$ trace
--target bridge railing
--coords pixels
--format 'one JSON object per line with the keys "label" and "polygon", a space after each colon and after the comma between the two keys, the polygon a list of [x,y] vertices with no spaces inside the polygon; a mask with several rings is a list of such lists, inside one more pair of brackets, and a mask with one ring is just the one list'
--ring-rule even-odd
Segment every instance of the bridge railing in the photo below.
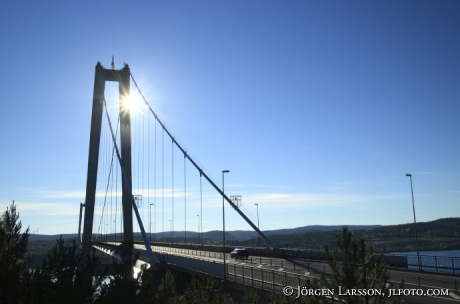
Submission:
{"label": "bridge railing", "polygon": [[245,285],[261,289],[265,291],[276,293],[281,293],[286,286],[305,286],[307,280],[311,280],[308,277],[287,272],[266,269],[255,267],[232,264],[234,265],[227,264],[227,280],[236,282]]}
{"label": "bridge railing", "polygon": [[[306,280],[318,277],[321,272],[325,273],[328,278],[331,274],[331,270],[324,264],[323,268],[313,264],[317,262],[303,262],[299,261],[257,257],[250,257],[244,265],[233,263],[226,264],[227,270],[227,279],[242,284],[272,292],[280,292],[284,286],[304,286]],[[212,252],[193,249],[187,249],[167,247],[162,246],[153,248],[156,260],[183,269],[187,269],[194,273],[200,273],[222,279],[224,274],[223,269],[222,256],[223,252]],[[406,286],[430,286],[434,288],[447,288],[453,291],[458,291],[460,287],[460,282],[457,276],[441,277],[426,276],[419,272],[415,272],[412,274],[406,272],[403,274],[397,272],[391,274],[391,281],[398,283],[404,277]],[[108,244],[100,243],[104,252],[109,254],[116,246]],[[138,250],[141,254],[140,260],[149,261],[145,256],[145,250]],[[180,256],[186,254],[191,256]],[[262,263],[264,268],[260,268]],[[232,261],[229,257],[228,261]]]}
{"label": "bridge railing", "polygon": [[[285,249],[287,248],[274,249],[266,247],[245,247],[249,251],[251,255],[257,256],[279,258],[284,258],[316,260],[324,260],[324,256],[323,251],[316,250],[310,249]],[[156,242],[152,242],[152,246],[157,246],[196,250],[208,251],[217,252],[223,252],[223,245],[192,244],[194,243],[172,243]],[[228,245],[225,248],[225,252],[229,253],[238,246]]]}
{"label": "bridge railing", "polygon": [[[456,275],[460,274],[460,257],[450,257],[436,256],[420,255],[420,263],[417,255],[387,254],[384,257],[384,261],[394,268],[401,268],[411,270],[419,270],[425,272],[433,272],[447,274],[452,274]],[[401,263],[392,264],[392,260],[406,261],[404,262],[406,263],[405,267],[400,267]]]}
{"label": "bridge railing", "polygon": [[[286,271],[281,271],[277,270],[260,268],[247,265],[227,264],[227,280],[255,288],[261,289],[268,292],[281,293],[284,287],[289,286],[296,288],[298,286],[305,286],[307,280],[317,280],[317,277],[307,276]],[[392,274],[391,279],[393,283],[398,284],[404,278],[406,287],[415,286],[421,287],[446,288],[452,291],[458,292],[460,282],[455,278],[448,280],[444,278],[434,279],[430,277],[426,277],[416,274],[412,276],[404,275]],[[173,256],[167,254],[163,256],[165,261],[171,266],[194,273],[200,273],[217,278],[223,279],[223,262],[218,262],[210,263],[198,258],[188,266],[181,263],[180,259],[176,261]],[[200,264],[207,263],[206,267],[201,267]]]}
{"label": "bridge railing", "polygon": [[[281,293],[286,286],[305,286],[307,280],[314,279],[308,277],[284,271],[264,269],[256,267],[232,264],[226,264],[227,268],[227,280],[255,288],[261,289],[268,292]],[[163,254],[161,259],[169,264],[170,266],[190,272],[201,273],[217,278],[222,279],[223,277],[223,262],[218,262],[210,263],[197,258],[193,263],[188,263],[188,266],[183,264],[180,257],[168,254]],[[205,267],[200,266],[200,264],[206,264]]]}
{"label": "bridge railing", "polygon": [[[433,272],[445,274],[452,274],[456,275],[460,274],[460,257],[450,257],[428,256],[420,255],[421,266],[419,270],[418,263],[418,259],[416,255],[391,254],[375,254],[375,259],[380,258],[384,263],[388,264],[390,269],[409,270],[428,272]],[[286,249],[282,248],[276,250],[268,248],[252,247],[246,247],[251,256],[257,256],[261,264],[263,259],[267,263],[272,263],[271,258],[280,258],[288,260],[285,265],[279,265],[282,267],[289,265],[289,260],[321,261],[325,261],[323,251],[308,249]],[[169,248],[169,252],[185,253],[200,256],[206,257],[222,258],[222,254],[223,250],[222,246],[216,245],[189,244],[181,243],[152,243],[152,245],[158,246],[164,248]],[[234,246],[226,246],[225,250],[228,255],[233,250]],[[336,259],[341,260],[341,254],[339,253]],[[292,263],[291,267],[295,268],[295,263]],[[183,251],[174,251],[174,249],[179,249]],[[250,257],[251,261],[256,257]]]}

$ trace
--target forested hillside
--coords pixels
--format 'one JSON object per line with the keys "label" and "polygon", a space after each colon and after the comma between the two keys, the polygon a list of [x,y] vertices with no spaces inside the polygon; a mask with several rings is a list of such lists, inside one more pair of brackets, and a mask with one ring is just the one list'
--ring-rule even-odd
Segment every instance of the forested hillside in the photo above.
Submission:
{"label": "forested hillside", "polygon": [[[415,232],[413,223],[399,225],[385,226],[370,229],[366,229],[353,231],[354,237],[359,238],[364,238],[367,244],[375,246],[375,252],[408,251],[415,250]],[[417,223],[419,250],[445,250],[460,249],[460,218],[445,218],[429,222],[423,222]],[[338,231],[324,231],[320,232],[311,232],[294,235],[274,235],[269,237],[281,248],[289,248],[321,249],[324,244],[328,244],[333,249],[336,245],[336,235]],[[246,241],[229,241],[228,243],[238,246],[257,246],[258,239],[254,238]],[[261,239],[261,246],[266,246]]]}

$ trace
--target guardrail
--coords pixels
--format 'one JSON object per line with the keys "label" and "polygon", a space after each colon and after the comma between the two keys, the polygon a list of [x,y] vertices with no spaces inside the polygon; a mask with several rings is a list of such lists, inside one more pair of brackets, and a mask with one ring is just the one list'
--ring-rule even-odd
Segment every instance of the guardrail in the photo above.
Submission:
{"label": "guardrail", "polygon": [[[401,259],[406,261],[407,266],[401,268],[411,270],[416,270],[426,272],[432,272],[446,274],[460,274],[460,257],[450,257],[434,256],[420,255],[420,263],[419,263],[417,255],[385,254],[384,257],[384,261],[392,266],[391,260],[392,259]],[[397,269],[402,267],[398,267],[399,264],[396,264],[392,267]]]}
{"label": "guardrail", "polygon": [[[258,288],[268,292],[278,293],[282,292],[283,288],[289,285],[294,286],[305,286],[307,280],[311,280],[308,277],[300,275],[293,274],[285,271],[269,270],[255,267],[232,264],[226,264],[227,268],[227,280],[255,288]],[[178,268],[186,269],[190,271],[202,273],[213,277],[223,279],[223,274],[208,273],[207,271],[204,271],[174,263],[173,257],[168,255],[164,259],[171,265],[175,266]],[[216,266],[223,269],[223,262],[215,262]]]}
{"label": "guardrail", "polygon": [[[381,258],[383,262],[388,264],[391,269],[408,270],[456,275],[460,274],[460,257],[448,257],[430,256],[420,255],[421,267],[419,267],[417,255],[389,254],[374,255],[376,259]],[[258,257],[279,258],[294,260],[299,260],[324,261],[323,251],[309,249],[305,250],[295,249],[281,249],[275,250],[267,248],[262,248],[246,247],[251,255],[257,255]],[[214,245],[191,244],[175,243],[152,243],[152,245],[165,248],[169,248],[165,251],[171,252],[184,253],[217,258],[222,258],[222,246]],[[226,245],[226,249],[227,255],[234,248]],[[341,260],[340,252],[337,257],[337,260]]]}
{"label": "guardrail", "polygon": [[[445,257],[420,255],[421,267],[419,267],[417,255],[389,254],[376,254],[375,259],[380,258],[389,265],[390,269],[409,270],[447,274],[460,274],[460,257]],[[251,255],[260,257],[273,258],[279,258],[297,260],[325,261],[323,251],[310,249],[285,249],[283,248],[275,250],[270,248],[250,247],[246,247]],[[189,252],[197,252],[197,255],[212,257],[222,257],[223,246],[215,245],[192,244],[176,243],[151,243],[156,246],[187,250]],[[233,250],[234,246],[226,246],[225,250],[228,254]],[[341,253],[338,253],[337,259],[341,261]],[[209,252],[211,255],[207,255],[203,252]]]}
{"label": "guardrail", "polygon": [[[278,292],[286,285],[304,286],[305,280],[317,277],[322,271],[327,275],[331,275],[331,271],[325,262],[322,267],[318,267],[317,262],[289,260],[259,257],[251,257],[245,262],[259,266],[245,265],[230,263],[227,264],[227,279],[250,286],[273,292]],[[164,262],[197,272],[201,272],[213,276],[223,278],[223,263],[219,261],[206,260],[206,258],[222,259],[223,252],[212,252],[193,249],[174,248],[170,247],[159,246],[154,249],[157,260]],[[460,287],[460,281],[455,276],[448,280],[444,277],[431,276],[427,276],[420,272],[413,273],[407,272],[400,274],[396,272],[391,274],[391,281],[398,283],[404,277],[406,285],[435,288],[446,288],[458,292]],[[394,262],[395,259],[411,257],[413,259],[418,257],[407,255],[389,255],[384,258],[389,258],[387,262]],[[438,263],[438,270],[451,268],[440,265],[444,264],[439,259],[433,263]],[[449,260],[454,263],[459,260],[456,258],[446,258],[445,261]],[[196,257],[181,257],[177,254],[188,254]],[[312,274],[306,275],[301,271],[306,271]],[[452,271],[458,271],[458,267],[454,267]],[[410,267],[418,265],[409,263]],[[232,260],[227,253],[228,261]],[[280,269],[269,269],[272,267]],[[265,268],[260,267],[262,264]]]}
{"label": "guardrail", "polygon": [[236,282],[248,286],[261,289],[265,291],[276,293],[281,293],[283,288],[288,285],[295,286],[306,286],[306,281],[310,279],[305,276],[279,271],[247,266],[232,264],[234,265],[227,264],[227,280]]}

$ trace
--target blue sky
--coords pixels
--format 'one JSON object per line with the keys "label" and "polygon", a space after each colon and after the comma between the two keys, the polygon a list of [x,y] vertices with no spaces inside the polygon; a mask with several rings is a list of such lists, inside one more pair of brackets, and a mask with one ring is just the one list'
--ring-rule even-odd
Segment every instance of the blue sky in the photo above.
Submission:
{"label": "blue sky", "polygon": [[[142,1],[53,2],[19,1],[0,3],[0,54],[1,142],[0,207],[3,211],[15,199],[23,225],[45,234],[72,233],[77,231],[79,203],[84,201],[94,72],[97,61],[108,68],[113,54],[117,70],[125,61],[152,107],[175,137],[221,185],[221,170],[228,169],[225,188],[230,194],[242,194],[244,210],[254,220],[258,202],[261,228],[275,229],[314,225],[400,224],[413,222],[409,177],[404,174],[412,173],[417,221],[460,216],[460,145],[458,136],[460,105],[460,3],[453,1]],[[206,188],[203,230],[222,229],[220,200]],[[187,228],[195,231],[199,179],[187,178],[189,204]],[[236,214],[228,209],[226,229],[250,229]],[[177,196],[177,218],[184,217],[179,204],[184,197]],[[181,184],[178,176],[176,183],[177,195]],[[178,221],[174,229],[184,229]]]}

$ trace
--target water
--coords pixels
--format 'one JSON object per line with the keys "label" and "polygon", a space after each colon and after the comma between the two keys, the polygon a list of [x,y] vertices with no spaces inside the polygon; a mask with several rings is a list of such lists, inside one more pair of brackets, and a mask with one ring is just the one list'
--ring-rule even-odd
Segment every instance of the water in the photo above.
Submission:
{"label": "water", "polygon": [[386,255],[406,256],[407,258],[408,269],[414,270],[418,270],[420,268],[424,271],[445,273],[449,273],[460,274],[460,250],[449,250],[445,251],[419,251],[420,259],[419,261],[416,251],[404,252],[394,252]]}
{"label": "water", "polygon": [[[446,251],[421,251],[419,252],[420,256],[428,256],[445,257],[449,257],[460,258],[460,250],[448,250]],[[396,255],[417,255],[417,251],[412,251],[408,252],[393,252],[388,254],[391,255],[393,254]]]}

